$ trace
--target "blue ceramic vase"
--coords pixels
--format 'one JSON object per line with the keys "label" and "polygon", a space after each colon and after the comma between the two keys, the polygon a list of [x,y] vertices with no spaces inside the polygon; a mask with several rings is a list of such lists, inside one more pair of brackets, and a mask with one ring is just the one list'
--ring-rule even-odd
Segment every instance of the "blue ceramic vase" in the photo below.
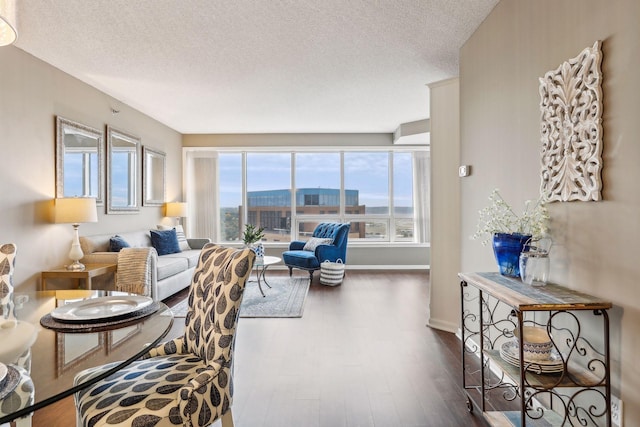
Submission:
{"label": "blue ceramic vase", "polygon": [[519,259],[520,253],[527,248],[532,236],[531,235],[515,233],[495,233],[492,240],[494,253],[499,268],[500,274],[511,277],[520,277],[519,264]]}

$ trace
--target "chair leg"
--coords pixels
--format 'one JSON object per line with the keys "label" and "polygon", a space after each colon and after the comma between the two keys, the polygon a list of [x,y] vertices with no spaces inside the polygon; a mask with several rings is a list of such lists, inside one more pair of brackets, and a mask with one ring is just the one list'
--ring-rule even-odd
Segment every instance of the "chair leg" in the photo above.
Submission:
{"label": "chair leg", "polygon": [[289,271],[290,278],[292,275],[293,268],[292,267],[288,267]]}
{"label": "chair leg", "polygon": [[222,415],[221,422],[221,426],[224,427],[234,427],[234,425],[231,408],[230,407],[226,413]]}
{"label": "chair leg", "polygon": [[313,280],[313,275],[314,271],[312,270],[309,271],[310,277],[310,282],[314,281]]}

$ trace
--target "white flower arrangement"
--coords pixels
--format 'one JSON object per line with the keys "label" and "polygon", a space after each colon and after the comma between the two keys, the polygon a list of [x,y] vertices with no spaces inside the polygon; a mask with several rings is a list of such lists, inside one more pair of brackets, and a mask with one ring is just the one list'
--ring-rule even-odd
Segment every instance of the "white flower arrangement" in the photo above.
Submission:
{"label": "white flower arrangement", "polygon": [[494,189],[489,197],[490,205],[479,211],[479,219],[476,232],[470,237],[473,239],[482,239],[482,244],[485,245],[490,242],[495,233],[520,234],[531,234],[534,241],[540,239],[545,236],[548,230],[547,223],[549,219],[549,215],[542,195],[537,201],[529,200],[525,201],[525,208],[521,215],[517,215],[512,208],[502,197],[497,189]]}

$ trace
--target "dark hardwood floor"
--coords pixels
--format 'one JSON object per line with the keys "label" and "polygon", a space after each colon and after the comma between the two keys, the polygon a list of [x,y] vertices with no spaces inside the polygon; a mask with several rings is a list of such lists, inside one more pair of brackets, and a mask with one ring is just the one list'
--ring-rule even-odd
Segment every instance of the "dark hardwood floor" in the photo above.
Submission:
{"label": "dark hardwood floor", "polygon": [[[484,426],[479,418],[468,412],[461,384],[459,340],[452,334],[438,331],[425,326],[427,320],[429,277],[427,272],[348,271],[343,284],[337,287],[326,287],[319,284],[317,274],[310,288],[303,317],[299,319],[240,319],[235,354],[235,394],[233,411],[236,427],[320,427],[383,426],[393,427],[424,426],[435,427]],[[70,398],[35,413],[33,426],[74,426],[74,401]],[[183,327],[182,318],[176,320],[170,337],[179,336]],[[183,292],[166,301],[171,306],[187,294]],[[270,270],[268,275],[286,275],[285,271]]]}

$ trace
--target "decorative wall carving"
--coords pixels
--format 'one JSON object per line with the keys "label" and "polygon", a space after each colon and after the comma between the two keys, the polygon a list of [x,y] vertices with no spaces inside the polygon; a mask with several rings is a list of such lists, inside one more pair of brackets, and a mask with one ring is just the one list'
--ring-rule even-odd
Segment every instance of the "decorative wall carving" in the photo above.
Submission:
{"label": "decorative wall carving", "polygon": [[541,193],[550,201],[597,201],[601,199],[602,137],[602,92],[601,87],[602,75],[600,67],[602,57],[600,41],[596,41],[592,47],[584,49],[578,56],[563,63],[555,70],[547,72],[540,80],[541,139],[542,143],[541,164]]}

